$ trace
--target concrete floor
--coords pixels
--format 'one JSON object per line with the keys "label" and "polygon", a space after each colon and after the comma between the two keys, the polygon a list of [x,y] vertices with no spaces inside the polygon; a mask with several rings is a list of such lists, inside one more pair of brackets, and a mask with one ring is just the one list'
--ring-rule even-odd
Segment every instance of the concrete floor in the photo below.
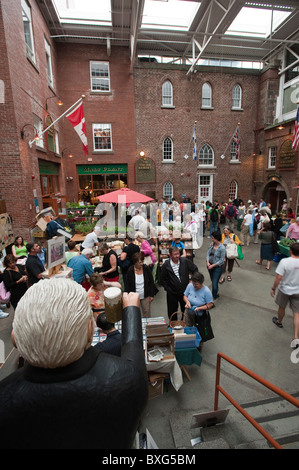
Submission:
{"label": "concrete floor", "polygon": [[[252,244],[248,247],[243,247],[244,260],[239,261],[240,267],[235,264],[232,276],[232,282],[225,281],[220,287],[220,297],[215,303],[217,307],[211,310],[212,322],[215,338],[204,345],[202,353],[203,359],[201,366],[187,366],[191,381],[183,374],[183,385],[177,393],[170,384],[165,386],[163,395],[149,401],[141,420],[140,433],[148,429],[160,449],[175,449],[169,419],[173,413],[177,413],[198,412],[213,410],[217,352],[222,352],[270,382],[289,393],[294,393],[299,390],[298,375],[298,364],[293,363],[290,358],[291,352],[290,343],[293,338],[293,324],[292,313],[288,308],[282,329],[277,328],[271,321],[277,309],[270,292],[275,274],[276,263],[272,262],[271,270],[267,271],[264,266],[259,266],[254,261],[259,258],[260,245]],[[221,384],[232,396],[242,403],[273,397],[273,392],[257,383],[224,361],[222,361]],[[0,320],[0,338],[4,343],[6,355],[11,351],[10,335],[14,309],[10,308],[10,317]],[[206,278],[206,285],[211,286],[205,260],[206,252],[211,240],[204,236],[202,249],[196,251],[195,262]],[[167,321],[165,292],[161,286],[152,306],[152,316],[164,316]],[[219,408],[225,408],[230,403],[220,394]]]}
{"label": "concrete floor", "polygon": [[[293,337],[293,316],[291,310],[287,309],[282,329],[277,328],[271,321],[277,310],[274,300],[270,295],[277,264],[273,260],[270,271],[254,262],[259,258],[260,244],[251,244],[243,247],[244,260],[239,261],[240,268],[235,264],[232,275],[232,282],[225,281],[220,287],[220,298],[215,301],[216,308],[211,310],[212,324],[215,338],[204,344],[202,353],[203,359],[201,366],[187,366],[191,381],[183,374],[183,385],[177,393],[170,384],[164,387],[164,394],[149,401],[141,422],[140,431],[144,432],[147,428],[160,449],[176,449],[170,425],[170,418],[176,414],[181,412],[183,424],[184,414],[199,413],[212,410],[214,405],[215,379],[217,353],[221,352],[288,393],[295,393],[299,390],[298,375],[298,364],[292,362],[290,357],[292,350],[289,345]],[[222,359],[220,385],[241,404],[276,396],[272,391],[264,387]],[[205,236],[202,248],[196,251],[195,262],[205,277],[205,284],[211,287],[205,261],[206,252],[211,241]],[[161,287],[153,303],[152,316],[159,316],[163,314],[167,319],[166,308],[166,293]],[[219,398],[219,409],[228,407],[229,401],[220,393]]]}

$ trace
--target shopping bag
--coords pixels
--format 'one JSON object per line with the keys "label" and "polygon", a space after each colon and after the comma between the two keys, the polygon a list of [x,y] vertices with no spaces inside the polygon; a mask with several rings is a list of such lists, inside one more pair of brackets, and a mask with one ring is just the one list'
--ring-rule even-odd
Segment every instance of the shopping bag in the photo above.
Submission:
{"label": "shopping bag", "polygon": [[201,316],[197,315],[195,315],[195,325],[197,328],[201,337],[203,342],[205,342],[214,338],[214,336],[211,324],[211,319],[210,314],[208,310],[204,310],[202,315]]}
{"label": "shopping bag", "polygon": [[226,247],[226,257],[229,259],[234,259],[238,258],[238,249],[237,244],[233,243],[228,243]]}
{"label": "shopping bag", "polygon": [[0,298],[1,302],[6,303],[10,301],[10,297],[11,295],[10,291],[7,291],[5,287],[3,280],[0,284]]}
{"label": "shopping bag", "polygon": [[241,245],[237,245],[238,254],[238,258],[239,260],[243,260],[244,256],[242,251],[242,247]]}

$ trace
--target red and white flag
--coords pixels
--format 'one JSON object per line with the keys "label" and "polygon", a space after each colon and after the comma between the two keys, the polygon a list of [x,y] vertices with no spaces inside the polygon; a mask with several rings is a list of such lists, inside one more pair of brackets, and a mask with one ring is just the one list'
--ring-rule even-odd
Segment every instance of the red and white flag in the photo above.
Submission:
{"label": "red and white flag", "polygon": [[75,130],[79,136],[83,144],[83,149],[85,153],[85,155],[88,155],[88,146],[85,121],[83,106],[83,103],[81,102],[68,114],[66,116],[67,118],[73,126]]}

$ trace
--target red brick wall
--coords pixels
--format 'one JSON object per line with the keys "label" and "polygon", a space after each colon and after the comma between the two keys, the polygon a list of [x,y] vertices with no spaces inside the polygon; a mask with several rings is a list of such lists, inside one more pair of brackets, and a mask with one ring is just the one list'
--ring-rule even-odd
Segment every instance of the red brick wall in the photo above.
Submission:
{"label": "red brick wall", "polygon": [[[35,143],[30,149],[28,142],[35,136],[32,128],[28,127],[24,130],[28,133],[22,141],[20,134],[22,128],[26,123],[33,124],[33,113],[44,120],[46,115],[45,105],[47,97],[54,95],[53,90],[48,86],[44,40],[45,36],[52,45],[52,63],[54,78],[56,73],[56,60],[55,47],[49,37],[47,28],[35,0],[30,1],[36,59],[36,65],[27,59],[20,0],[12,0],[0,3],[0,35],[1,39],[0,56],[1,65],[0,70],[0,77],[5,83],[5,103],[0,105],[0,117],[1,139],[0,143],[1,165],[0,187],[2,196],[6,201],[7,209],[13,219],[13,226],[15,235],[21,234],[28,240],[30,236],[30,229],[35,226],[35,212],[33,190],[37,191],[40,210],[42,209],[41,191],[39,178],[38,163],[39,158],[56,162],[61,160],[51,152],[36,150]],[[60,113],[54,100],[48,100],[49,111],[54,121]],[[54,79],[54,91],[56,91],[56,84]],[[55,127],[60,130],[59,124]]]}
{"label": "red brick wall", "polygon": [[[202,67],[191,79],[186,76],[187,68],[179,67],[169,70],[161,65],[153,67],[139,65],[134,70],[135,80],[137,152],[143,150],[145,154],[155,160],[157,167],[157,197],[161,198],[164,182],[171,181],[174,187],[174,196],[179,200],[185,192],[191,199],[198,197],[198,175],[197,163],[192,158],[192,137],[194,121],[197,121],[197,149],[207,142],[214,150],[214,169],[200,169],[201,174],[214,174],[214,184],[213,200],[223,201],[228,199],[230,181],[235,180],[238,184],[240,197],[245,200],[252,196],[253,186],[252,172],[253,168],[254,130],[256,126],[259,78],[256,72],[248,73],[223,70]],[[232,137],[238,122],[240,122],[241,156],[241,164],[230,164],[230,150],[225,151]],[[161,85],[167,78],[173,84],[174,103],[175,109],[161,109],[162,98]],[[172,138],[174,147],[174,164],[162,164],[162,142],[168,136]],[[212,87],[212,102],[213,110],[201,110],[201,95],[202,85],[208,81]],[[232,89],[236,83],[242,87],[242,111],[232,111]],[[143,190],[149,190],[154,186],[146,184]],[[225,152],[226,157],[222,160],[220,156]],[[188,160],[183,157],[186,153],[190,156]]]}
{"label": "red brick wall", "polygon": [[[83,103],[87,134],[89,151],[88,157],[83,153],[81,141],[68,121],[64,118],[63,123],[64,145],[74,153],[74,158],[64,160],[65,168],[65,174],[74,178],[73,182],[68,184],[67,188],[70,200],[78,200],[78,186],[76,165],[84,163],[95,164],[113,164],[128,163],[128,184],[131,189],[136,189],[134,178],[134,166],[136,159],[136,146],[134,104],[134,83],[133,76],[130,71],[129,51],[125,48],[111,48],[111,54],[108,58],[106,47],[99,47],[98,45],[64,44],[57,43],[58,65],[58,78],[60,94],[66,108],[76,101],[83,94],[85,98]],[[101,94],[90,91],[90,60],[97,61],[109,61],[111,94]],[[92,123],[112,123],[112,137],[113,153],[98,153],[93,151]]]}

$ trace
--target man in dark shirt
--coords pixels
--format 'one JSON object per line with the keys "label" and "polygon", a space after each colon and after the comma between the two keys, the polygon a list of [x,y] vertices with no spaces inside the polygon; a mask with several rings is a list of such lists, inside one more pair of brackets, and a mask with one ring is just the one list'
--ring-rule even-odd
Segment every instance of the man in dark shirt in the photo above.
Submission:
{"label": "man in dark shirt", "polygon": [[94,347],[101,351],[115,355],[121,356],[121,333],[115,328],[115,324],[108,322],[107,318],[105,313],[100,313],[98,316],[96,321],[97,325],[107,336],[106,340],[100,342]]}
{"label": "man in dark shirt", "polygon": [[28,282],[29,286],[30,286],[42,279],[43,277],[42,273],[45,271],[44,267],[37,254],[39,251],[39,244],[37,243],[29,243],[27,244],[27,248],[28,256],[26,262],[26,269],[28,277]]}

